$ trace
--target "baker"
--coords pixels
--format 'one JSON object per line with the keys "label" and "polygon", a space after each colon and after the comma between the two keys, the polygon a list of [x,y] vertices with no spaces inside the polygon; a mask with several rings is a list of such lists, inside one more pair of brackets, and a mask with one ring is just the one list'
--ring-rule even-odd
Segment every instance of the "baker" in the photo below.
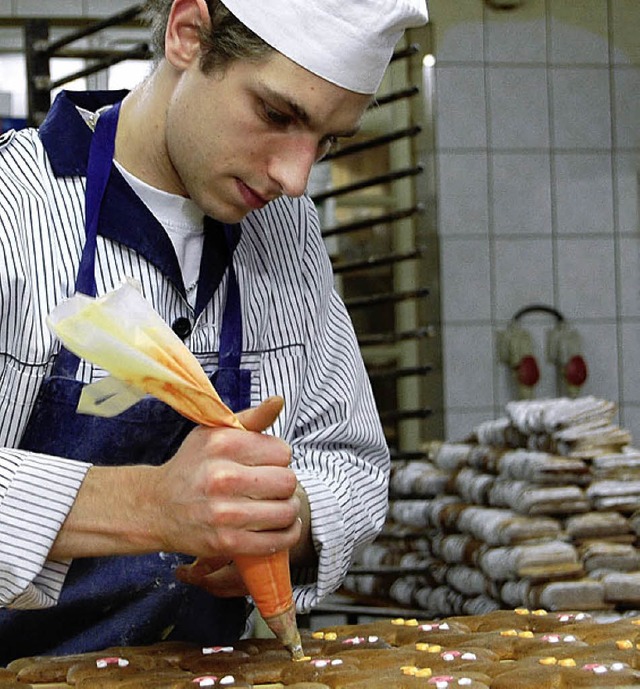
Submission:
{"label": "baker", "polygon": [[[8,133],[0,142],[0,665],[18,656],[89,651],[111,646],[181,639],[206,644],[231,642],[243,633],[247,614],[246,591],[230,560],[236,555],[291,550],[297,610],[307,611],[340,585],[357,546],[372,540],[383,526],[387,504],[388,450],[350,320],[335,290],[313,203],[305,192],[311,167],[341,138],[355,135],[404,29],[426,22],[425,0],[269,0],[155,0],[149,3],[158,58],[149,76],[130,92],[62,92],[40,128]],[[117,287],[126,277],[137,280],[145,297],[195,354],[223,399],[238,414],[246,430],[197,428],[158,400],[145,399],[115,418],[105,419],[76,413],[82,387],[106,374],[62,348],[45,325],[48,312],[76,292],[99,296]]]}

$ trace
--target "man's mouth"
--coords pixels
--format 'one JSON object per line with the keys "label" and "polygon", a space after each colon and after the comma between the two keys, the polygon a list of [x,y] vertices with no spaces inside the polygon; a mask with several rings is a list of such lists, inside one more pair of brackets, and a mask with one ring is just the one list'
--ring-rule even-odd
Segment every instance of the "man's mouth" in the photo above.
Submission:
{"label": "man's mouth", "polygon": [[241,180],[237,178],[237,184],[241,195],[246,205],[253,209],[259,209],[264,207],[271,199],[262,195],[252,188],[247,185]]}

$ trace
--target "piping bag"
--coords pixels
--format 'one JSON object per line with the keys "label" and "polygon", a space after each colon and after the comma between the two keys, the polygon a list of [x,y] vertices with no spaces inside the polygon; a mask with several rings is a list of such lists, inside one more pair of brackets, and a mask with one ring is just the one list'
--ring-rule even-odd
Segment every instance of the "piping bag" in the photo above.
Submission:
{"label": "piping bag", "polygon": [[[244,428],[235,414],[224,404],[196,358],[143,297],[134,281],[126,280],[119,288],[99,298],[91,297],[78,293],[57,306],[47,318],[48,326],[70,351],[106,370],[111,375],[84,387],[78,405],[78,412],[106,417],[116,416],[150,393],[189,419],[203,426]],[[267,625],[296,660],[304,657],[297,627],[290,575],[288,550],[265,556],[237,556],[234,561],[248,590]]]}

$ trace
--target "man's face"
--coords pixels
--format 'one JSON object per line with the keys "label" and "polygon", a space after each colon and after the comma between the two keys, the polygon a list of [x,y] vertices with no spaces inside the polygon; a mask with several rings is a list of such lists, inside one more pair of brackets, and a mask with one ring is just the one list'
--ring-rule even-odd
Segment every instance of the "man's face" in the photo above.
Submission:
{"label": "man's face", "polygon": [[171,191],[191,197],[206,213],[224,222],[238,222],[249,212],[282,195],[299,196],[305,191],[311,166],[326,153],[335,139],[355,133],[364,112],[371,101],[370,96],[350,92],[319,78],[276,52],[260,62],[238,61],[228,66],[224,74],[203,74],[195,62],[180,75],[168,105],[166,125],[166,147]]}

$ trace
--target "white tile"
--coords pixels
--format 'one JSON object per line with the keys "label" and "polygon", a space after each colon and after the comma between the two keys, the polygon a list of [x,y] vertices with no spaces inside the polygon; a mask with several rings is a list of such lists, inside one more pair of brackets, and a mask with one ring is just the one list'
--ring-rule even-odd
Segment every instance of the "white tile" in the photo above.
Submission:
{"label": "white tile", "polygon": [[445,419],[445,439],[450,442],[463,442],[470,437],[474,429],[482,423],[497,417],[497,415],[492,408],[488,408],[463,410],[448,410]]}
{"label": "white tile", "polygon": [[541,63],[545,61],[546,55],[546,33],[545,0],[528,0],[516,9],[505,12],[487,10],[485,15],[486,59],[491,62],[528,63],[536,62]]}
{"label": "white tile", "polygon": [[493,377],[494,355],[492,332],[491,326],[464,326],[448,325],[443,328],[443,363],[445,386],[445,404],[447,408],[486,407],[493,405]]}
{"label": "white tile", "polygon": [[640,445],[640,404],[632,404],[622,403],[620,411],[621,420],[620,422],[623,428],[630,432],[632,439],[632,446],[637,447]]}
{"label": "white tile", "polygon": [[637,317],[640,312],[640,238],[624,236],[618,240],[620,280],[620,312],[622,317]]}
{"label": "white tile", "polygon": [[614,156],[616,187],[617,230],[621,233],[631,233],[636,234],[640,229],[640,151],[633,153],[619,153]]}
{"label": "white tile", "polygon": [[572,320],[606,318],[615,318],[616,306],[615,292],[614,251],[614,239],[559,239],[557,243],[558,298],[559,308],[566,318]]}
{"label": "white tile", "polygon": [[440,235],[444,237],[452,235],[488,235],[487,155],[483,153],[442,153],[437,156],[438,212],[438,226]]}
{"label": "white tile", "polygon": [[484,71],[482,67],[449,67],[436,65],[436,138],[438,148],[485,148],[487,143],[486,136],[486,110],[484,80]]}
{"label": "white tile", "polygon": [[446,322],[461,321],[488,320],[491,314],[490,293],[490,260],[488,240],[476,239],[445,239],[441,240],[441,263],[440,267],[443,316]]}
{"label": "white tile", "polygon": [[498,238],[495,242],[494,250],[495,292],[494,301],[495,317],[501,320],[510,320],[514,314],[522,308],[539,303],[549,305],[553,303],[553,278],[552,239],[502,239]]}
{"label": "white tile", "polygon": [[493,230],[496,235],[509,234],[527,234],[550,235],[552,226],[551,211],[550,166],[549,154],[496,154],[491,157],[492,178],[491,195],[493,206]]}
{"label": "white tile", "polygon": [[557,231],[560,235],[604,233],[611,234],[614,226],[613,215],[613,192],[611,156],[607,153],[599,154],[559,153],[554,157]]}
{"label": "white tile", "polygon": [[611,0],[612,20],[612,29],[614,45],[614,55],[616,63],[640,65],[640,42],[637,38],[640,34],[640,3],[636,0]]}
{"label": "white tile", "polygon": [[563,0],[550,0],[550,55],[552,63],[586,64],[607,63],[609,58],[607,3],[602,0],[574,0],[570,2]]}
{"label": "white tile", "polygon": [[457,2],[453,3],[449,0],[430,0],[429,5],[430,22],[432,23],[436,56],[439,61],[483,61],[483,17],[482,4],[473,2]]}
{"label": "white tile", "polygon": [[623,323],[622,326],[622,395],[624,402],[640,403],[640,324],[636,323]]}
{"label": "white tile", "polygon": [[0,0],[0,16],[7,17],[12,16],[13,12],[13,5],[12,0]]}
{"label": "white tile", "polygon": [[592,148],[609,149],[611,145],[611,116],[609,74],[608,68],[552,68],[550,72],[551,76],[553,99],[552,105],[553,117],[554,145],[560,148]]}
{"label": "white tile", "polygon": [[488,67],[490,130],[490,144],[492,148],[503,148],[520,149],[549,147],[549,124],[547,80],[545,69],[536,67],[511,68],[507,67]]}
{"label": "white tile", "polygon": [[616,67],[613,72],[614,94],[614,145],[619,148],[640,148],[640,67]]}

